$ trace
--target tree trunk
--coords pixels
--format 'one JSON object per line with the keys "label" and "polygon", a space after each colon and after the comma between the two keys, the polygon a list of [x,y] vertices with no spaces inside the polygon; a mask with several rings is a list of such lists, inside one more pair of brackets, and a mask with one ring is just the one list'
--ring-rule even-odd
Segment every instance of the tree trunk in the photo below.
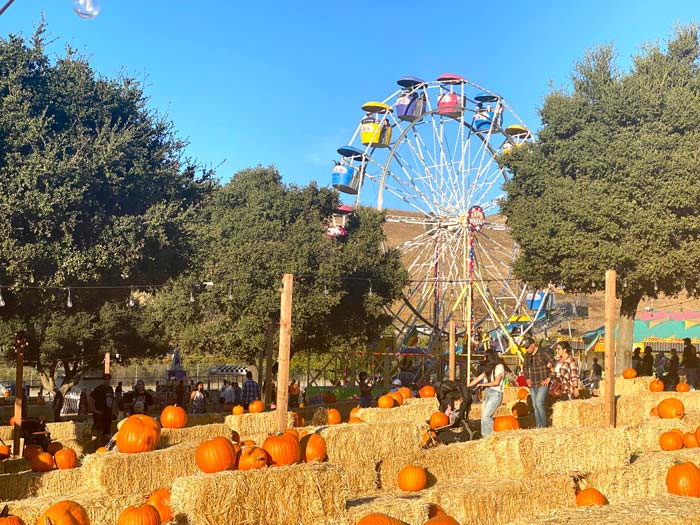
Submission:
{"label": "tree trunk", "polygon": [[620,309],[620,314],[618,322],[618,332],[616,344],[616,375],[618,375],[626,368],[631,367],[631,358],[634,341],[633,336],[634,322],[637,308],[641,300],[641,295],[635,295],[631,296],[623,296]]}

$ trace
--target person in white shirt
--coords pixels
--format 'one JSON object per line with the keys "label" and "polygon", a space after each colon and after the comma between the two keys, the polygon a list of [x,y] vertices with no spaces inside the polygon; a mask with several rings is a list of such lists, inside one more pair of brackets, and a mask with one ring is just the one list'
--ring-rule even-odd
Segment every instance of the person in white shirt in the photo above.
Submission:
{"label": "person in white shirt", "polygon": [[484,371],[475,378],[469,385],[471,387],[476,386],[486,389],[482,404],[481,427],[481,433],[484,438],[492,433],[494,421],[493,416],[498,408],[501,404],[503,398],[505,375],[505,367],[503,359],[493,349],[486,352],[486,361]]}
{"label": "person in white shirt", "polygon": [[232,409],[236,401],[236,393],[234,388],[231,383],[223,393],[224,401],[224,410],[228,410]]}

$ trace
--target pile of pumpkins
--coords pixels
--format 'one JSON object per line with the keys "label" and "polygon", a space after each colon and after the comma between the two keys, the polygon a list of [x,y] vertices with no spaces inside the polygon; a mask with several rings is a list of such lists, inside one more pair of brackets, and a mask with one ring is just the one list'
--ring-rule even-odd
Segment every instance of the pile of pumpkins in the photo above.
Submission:
{"label": "pile of pumpkins", "polygon": [[42,447],[35,445],[26,445],[23,452],[23,457],[28,460],[32,471],[37,472],[46,472],[54,470],[54,468],[62,470],[75,468],[79,466],[78,456],[74,449],[63,447],[60,442],[54,441],[49,444],[45,452]]}
{"label": "pile of pumpkins", "polygon": [[[400,406],[404,403],[405,400],[412,397],[412,391],[407,387],[401,387],[396,391],[388,393],[379,397],[377,401],[377,406],[380,408],[392,408]],[[435,388],[431,385],[425,385],[418,390],[419,397],[426,398],[435,397]]]}

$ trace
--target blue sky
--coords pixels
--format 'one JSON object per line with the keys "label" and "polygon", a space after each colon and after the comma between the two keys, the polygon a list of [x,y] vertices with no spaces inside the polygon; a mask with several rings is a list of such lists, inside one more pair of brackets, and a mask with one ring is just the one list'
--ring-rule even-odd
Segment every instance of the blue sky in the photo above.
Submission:
{"label": "blue sky", "polygon": [[55,40],[50,51],[61,54],[66,43],[89,55],[92,66],[104,76],[115,76],[121,69],[144,82],[150,105],[173,120],[180,136],[190,141],[187,153],[206,166],[217,167],[217,176],[224,181],[239,169],[258,164],[276,164],[286,182],[307,184],[311,179],[328,186],[336,147],[347,143],[363,114],[359,106],[367,100],[383,99],[396,89],[396,79],[408,74],[431,80],[445,72],[455,72],[503,96],[530,128],[539,128],[537,110],[550,85],[565,86],[575,61],[596,45],[612,42],[617,48],[623,68],[644,42],[667,39],[675,24],[700,20],[700,4],[692,1],[590,1],[584,2],[526,1],[474,2],[446,1],[430,2],[380,0],[345,2],[312,0],[253,2],[230,0],[101,0],[101,12],[95,20],[84,21],[73,14],[70,0],[17,0],[0,19],[0,34],[19,33],[30,36],[44,10],[49,32]]}

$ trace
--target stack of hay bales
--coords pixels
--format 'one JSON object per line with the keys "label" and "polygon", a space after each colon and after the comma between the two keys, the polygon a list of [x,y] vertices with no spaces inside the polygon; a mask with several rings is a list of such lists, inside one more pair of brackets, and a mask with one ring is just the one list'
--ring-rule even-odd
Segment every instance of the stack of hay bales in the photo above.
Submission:
{"label": "stack of hay bales", "polygon": [[[626,379],[621,376],[615,376],[615,395],[635,395],[641,392],[649,392],[650,390],[649,385],[655,378],[651,376],[642,376],[631,379]],[[601,397],[605,395],[607,387],[607,381],[603,380],[600,384],[600,393]]]}
{"label": "stack of hay bales", "polygon": [[64,495],[83,491],[84,486],[83,473],[80,466],[72,469],[58,470],[47,472],[39,472],[25,471],[0,475],[0,501],[20,500],[25,498]]}
{"label": "stack of hay bales", "polygon": [[186,425],[186,427],[198,426],[199,425],[220,424],[225,422],[225,418],[231,413],[225,412],[221,412],[217,413],[213,413],[195,414],[188,413],[188,419]]}
{"label": "stack of hay bales", "polygon": [[334,519],[343,520],[348,492],[347,480],[343,468],[327,464],[311,463],[280,467],[275,467],[246,471],[227,471],[213,474],[182,477],[174,482],[171,492],[171,504],[178,524],[217,525],[228,523],[251,523],[271,525],[286,525],[290,523],[329,523]]}
{"label": "stack of hay bales", "polygon": [[[276,411],[270,411],[259,413],[247,413],[239,415],[230,415],[225,418],[225,424],[232,430],[238,433],[242,440],[252,439],[258,443],[262,443],[266,437],[277,432]],[[287,428],[292,428],[294,424],[295,415],[292,411],[287,413]]]}
{"label": "stack of hay bales", "polygon": [[360,408],[355,415],[365,422],[376,423],[390,422],[425,423],[435,411],[439,409],[437,398],[433,397],[431,398],[410,398],[406,400],[402,406],[396,407],[391,409],[373,408]]}
{"label": "stack of hay bales", "polygon": [[371,513],[381,513],[398,519],[410,525],[422,525],[428,520],[429,510],[429,502],[425,495],[421,494],[403,494],[368,496],[347,501],[347,510],[341,518],[323,522],[326,525],[354,525],[363,517]]}
{"label": "stack of hay bales", "polygon": [[89,423],[82,422],[66,421],[68,422],[47,423],[47,429],[51,436],[52,441],[60,441],[64,447],[68,447],[74,449],[77,454],[83,454],[92,444],[91,437],[92,425]]}
{"label": "stack of hay bales", "polygon": [[62,500],[69,499],[78,503],[87,511],[91,525],[104,525],[117,523],[118,518],[122,511],[130,505],[144,504],[145,498],[141,495],[132,495],[108,496],[86,492],[72,494],[68,497],[58,496],[50,496],[7,502],[11,514],[19,517],[27,524],[36,523],[41,514],[52,505]]}
{"label": "stack of hay bales", "polygon": [[660,451],[659,437],[664,432],[668,432],[674,429],[678,429],[684,432],[694,432],[700,425],[700,412],[693,412],[686,414],[682,420],[676,419],[665,419],[654,417],[649,418],[634,426],[626,428],[632,454],[637,454],[645,452]]}
{"label": "stack of hay bales", "polygon": [[164,428],[161,431],[160,447],[165,448],[180,443],[194,443],[198,444],[206,440],[221,436],[231,438],[231,430],[227,424],[223,423],[215,423],[213,424],[206,424],[178,429]]}
{"label": "stack of hay bales", "polygon": [[602,398],[592,398],[584,400],[574,400],[555,403],[552,408],[552,427],[557,428],[580,428],[601,427],[606,426],[604,404]]}

